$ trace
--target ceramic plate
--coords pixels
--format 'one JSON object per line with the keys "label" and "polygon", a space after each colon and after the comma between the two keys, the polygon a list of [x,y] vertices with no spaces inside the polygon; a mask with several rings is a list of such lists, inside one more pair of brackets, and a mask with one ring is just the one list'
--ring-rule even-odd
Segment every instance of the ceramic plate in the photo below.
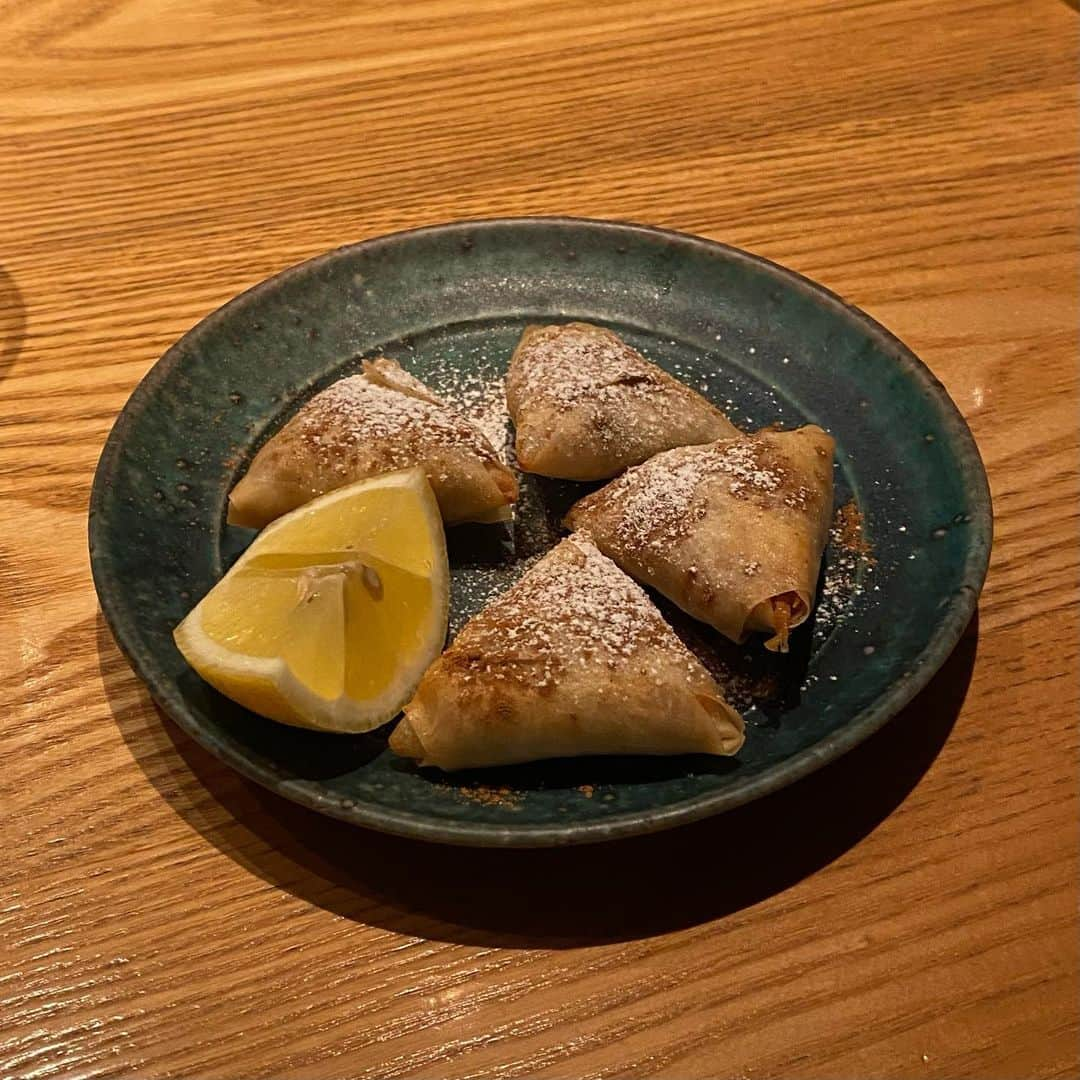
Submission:
{"label": "ceramic plate", "polygon": [[[109,437],[94,481],[89,528],[93,572],[102,607],[120,646],[161,707],[198,742],[246,775],[296,802],[357,824],[425,839],[473,845],[540,846],[593,841],[661,829],[726,810],[789,784],[864,740],[906,704],[950,654],[975,608],[992,538],[986,477],[970,432],[940,384],[910,351],[871,319],[805,278],[747,253],[699,238],[628,224],[545,218],[465,222],[392,235],[337,250],[285,271],[212,313],[171,348],[136,389]],[[258,447],[310,396],[372,354],[385,354],[460,403],[502,439],[501,377],[519,333],[532,320],[601,322],[719,405],[742,427],[819,423],[837,438],[836,502],[849,516],[827,550],[817,618],[796,633],[789,657],[725,645],[705,628],[663,609],[747,714],[747,743],[736,758],[595,759],[549,762],[465,776],[418,769],[387,751],[385,732],[348,738],[291,729],[260,719],[218,695],[189,669],[173,645],[170,631],[226,570],[254,534],[225,525],[226,496]],[[470,526],[449,531],[452,574],[451,631],[521,573],[528,559],[554,544],[562,511],[588,487],[525,477],[521,511],[513,528]],[[863,545],[851,526],[861,519]]]}

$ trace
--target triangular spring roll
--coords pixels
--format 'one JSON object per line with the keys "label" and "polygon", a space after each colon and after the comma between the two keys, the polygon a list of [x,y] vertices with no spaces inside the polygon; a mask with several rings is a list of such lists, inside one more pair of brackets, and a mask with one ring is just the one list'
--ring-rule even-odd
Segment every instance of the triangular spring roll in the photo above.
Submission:
{"label": "triangular spring roll", "polygon": [[705,443],[737,434],[737,429],[706,399],[649,361],[609,330],[584,323],[527,327],[511,359],[507,380],[507,405],[516,428],[515,451],[519,465],[525,471],[558,478],[585,481],[609,478],[661,451],[678,446]]}
{"label": "triangular spring roll", "polygon": [[715,681],[675,635],[644,591],[583,537],[565,538],[519,581],[470,620],[444,654],[428,669],[389,742],[396,753],[445,770],[504,765],[554,757],[621,754],[734,754],[743,742],[743,720],[726,702]]}
{"label": "triangular spring roll", "polygon": [[766,648],[787,652],[789,631],[805,621],[811,610],[832,512],[834,441],[816,425],[789,431],[763,431],[753,435],[663,452],[573,505],[565,521],[571,529],[585,531],[601,549],[630,574],[659,591],[691,615],[739,643],[752,631],[769,632]]}
{"label": "triangular spring roll", "polygon": [[507,520],[517,495],[517,481],[480,430],[391,359],[364,360],[362,374],[341,379],[308,401],[297,414],[258,451],[248,470],[229,495],[229,523],[258,528],[318,496],[371,475],[417,466],[423,468],[436,496],[445,523]]}

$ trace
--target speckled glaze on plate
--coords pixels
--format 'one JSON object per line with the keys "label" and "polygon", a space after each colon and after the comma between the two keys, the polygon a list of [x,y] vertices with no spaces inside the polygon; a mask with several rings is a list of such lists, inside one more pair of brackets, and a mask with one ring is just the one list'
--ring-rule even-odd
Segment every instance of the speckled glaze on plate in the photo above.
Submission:
{"label": "speckled glaze on plate", "polygon": [[[630,224],[538,217],[455,223],[365,241],[302,263],[251,289],[202,321],[167,352],[134,392],[107,441],[93,485],[89,529],[93,573],[103,611],[121,648],[163,709],[199,743],[249,777],[304,805],[357,824],[430,840],[472,845],[541,846],[587,842],[653,831],[715,814],[785,786],[843,753],[875,731],[908,702],[949,655],[973,613],[988,561],[992,527],[987,480],[972,436],[940,384],[909,350],[871,319],[819,286],[761,258],[703,239]],[[224,525],[226,495],[257,448],[310,395],[373,353],[385,353],[444,391],[493,384],[527,321],[572,319],[604,323],[722,406],[739,425],[819,423],[837,439],[837,502],[856,499],[875,560],[861,560],[854,580],[835,577],[828,616],[802,631],[790,658],[762,658],[761,646],[734,652],[705,630],[672,617],[705,659],[772,680],[779,691],[748,710],[748,742],[736,758],[595,759],[538,763],[477,777],[421,771],[387,751],[385,732],[344,738],[291,729],[255,717],[217,694],[188,668],[172,643],[171,630],[251,540],[252,533]],[[558,515],[586,486],[527,479],[518,526],[451,529],[452,631],[554,540]],[[838,570],[843,553],[829,550],[826,575]]]}

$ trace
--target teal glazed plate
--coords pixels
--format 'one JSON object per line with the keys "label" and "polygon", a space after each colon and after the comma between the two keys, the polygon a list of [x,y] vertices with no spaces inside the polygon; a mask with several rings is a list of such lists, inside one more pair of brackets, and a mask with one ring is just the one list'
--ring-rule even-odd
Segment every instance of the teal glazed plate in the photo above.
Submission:
{"label": "teal glazed plate", "polygon": [[[526,218],[454,223],[373,239],[316,257],[252,288],[203,320],[165,354],[134,392],[111,432],[96,472],[89,521],[90,554],[101,606],[119,645],[162,709],[200,744],[251,779],[318,812],[391,833],[456,844],[529,847],[589,842],[654,831],[716,814],[791,784],[867,738],[909,702],[950,654],[974,612],[989,556],[993,520],[986,478],[971,432],[938,381],[904,345],[871,319],[817,284],[759,257],[705,239],[629,224],[561,218]],[[503,438],[501,378],[522,327],[534,321],[584,320],[609,326],[652,359],[719,404],[740,427],[818,423],[835,436],[838,523],[825,558],[816,618],[795,633],[788,657],[767,655],[758,641],[739,648],[664,606],[677,631],[715,673],[748,722],[746,745],[735,758],[596,758],[552,761],[464,776],[420,769],[387,750],[387,730],[359,736],[336,736],[288,728],[253,715],[218,694],[190,670],[172,643],[172,629],[223,574],[255,534],[225,525],[226,497],[260,445],[310,396],[375,353],[393,357]],[[556,543],[560,514],[590,487],[523,476],[522,503],[513,526],[466,526],[448,531],[452,575],[451,631],[521,574],[528,560]]]}

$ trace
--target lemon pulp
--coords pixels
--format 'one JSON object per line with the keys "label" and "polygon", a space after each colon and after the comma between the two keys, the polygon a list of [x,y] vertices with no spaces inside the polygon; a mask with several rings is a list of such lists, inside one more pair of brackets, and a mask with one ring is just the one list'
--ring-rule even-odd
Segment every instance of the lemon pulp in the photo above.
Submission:
{"label": "lemon pulp", "polygon": [[193,668],[220,691],[258,713],[283,722],[335,731],[366,731],[387,721],[398,712],[445,641],[448,604],[448,575],[443,525],[433,493],[420,469],[369,478],[316,499],[270,525],[175,631],[176,644]]}

